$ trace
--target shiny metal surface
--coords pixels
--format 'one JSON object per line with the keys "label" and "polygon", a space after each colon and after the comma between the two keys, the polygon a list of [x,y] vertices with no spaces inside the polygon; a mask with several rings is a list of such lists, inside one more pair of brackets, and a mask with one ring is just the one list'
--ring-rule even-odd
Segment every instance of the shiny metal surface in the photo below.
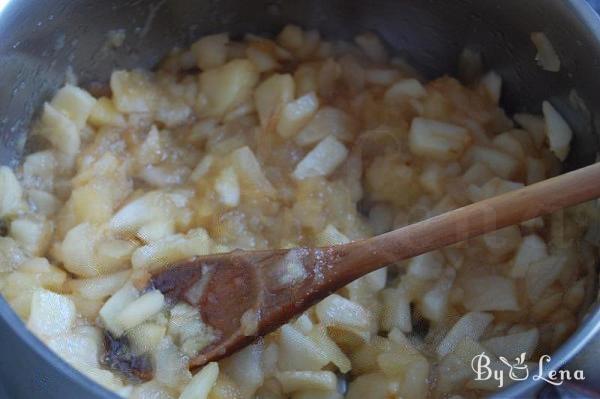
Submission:
{"label": "shiny metal surface", "polygon": [[[37,109],[64,82],[66,69],[70,66],[82,82],[106,81],[114,68],[151,67],[174,45],[184,46],[203,34],[217,31],[273,33],[288,21],[319,30],[327,37],[349,38],[360,31],[373,30],[380,34],[392,48],[429,77],[455,72],[459,53],[465,46],[482,51],[486,65],[500,73],[505,81],[503,104],[510,111],[540,111],[541,101],[549,98],[566,115],[576,134],[574,149],[566,163],[567,169],[593,163],[599,150],[597,128],[600,118],[600,21],[583,0],[370,0],[289,1],[285,0],[77,0],[0,0],[0,164],[16,165],[23,152],[28,126]],[[6,388],[11,398],[110,398],[114,397],[68,367],[28,332],[4,301],[0,300],[0,380],[15,382]],[[553,357],[553,365],[561,365],[581,349],[600,327],[600,309],[594,305],[577,333]],[[562,70],[556,74],[542,71],[534,61],[536,51],[528,38],[531,31],[545,31],[562,59]],[[125,28],[126,40],[122,47],[113,50],[106,46],[107,31]],[[501,397],[524,397],[532,392],[533,382],[524,382],[502,392]]]}

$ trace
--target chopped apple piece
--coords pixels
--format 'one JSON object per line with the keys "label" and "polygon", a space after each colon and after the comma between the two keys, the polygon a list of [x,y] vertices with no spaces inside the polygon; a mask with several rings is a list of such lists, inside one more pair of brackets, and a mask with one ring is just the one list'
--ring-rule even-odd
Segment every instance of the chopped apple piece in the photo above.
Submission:
{"label": "chopped apple piece", "polygon": [[103,299],[114,294],[117,291],[125,284],[131,274],[130,271],[122,271],[109,275],[98,277],[78,279],[70,280],[68,284],[71,289],[86,298],[95,300],[99,299]]}
{"label": "chopped apple piece", "polygon": [[536,148],[540,149],[544,145],[546,138],[546,132],[545,122],[543,118],[539,116],[530,114],[515,114],[514,118],[516,122],[526,130],[531,136]]}
{"label": "chopped apple piece", "polygon": [[121,336],[125,330],[124,326],[121,324],[118,318],[124,308],[135,301],[139,296],[138,290],[129,282],[122,287],[113,295],[108,299],[99,311],[99,316],[106,329],[116,336]]}
{"label": "chopped apple piece", "polygon": [[495,149],[481,146],[475,146],[470,149],[469,156],[472,162],[480,162],[484,164],[497,175],[504,179],[508,179],[512,178],[519,168],[519,164],[518,160],[503,152]]}
{"label": "chopped apple piece", "polygon": [[211,391],[217,380],[219,373],[219,367],[217,362],[211,362],[202,368],[191,380],[188,385],[187,384],[178,399],[208,399]]}
{"label": "chopped apple piece", "polygon": [[76,275],[84,277],[92,277],[100,275],[102,271],[101,265],[97,264],[95,253],[95,247],[101,236],[101,232],[88,223],[82,223],[69,230],[60,247],[61,251],[62,259],[65,269]]}
{"label": "chopped apple piece", "polygon": [[125,71],[114,71],[111,76],[110,84],[113,96],[113,102],[119,112],[126,113],[149,113],[155,111],[158,100],[158,91],[156,87],[151,74],[136,70],[131,72]]}
{"label": "chopped apple piece", "polygon": [[337,294],[333,294],[320,302],[316,307],[316,312],[322,324],[329,326],[336,326],[360,329],[368,329],[370,325],[370,315],[368,311],[361,306]]}
{"label": "chopped apple piece", "polygon": [[410,149],[413,154],[437,160],[450,160],[458,158],[469,144],[471,140],[467,130],[458,126],[429,119],[419,118],[413,119],[409,134],[409,141]]}
{"label": "chopped apple piece", "polygon": [[254,100],[261,124],[261,126],[266,127],[270,124],[275,115],[282,110],[284,106],[294,98],[295,84],[291,75],[287,74],[275,74],[262,82],[256,89],[254,93]]}
{"label": "chopped apple piece", "polygon": [[158,290],[154,290],[146,293],[125,306],[121,311],[117,317],[117,321],[126,331],[140,324],[154,316],[161,311],[165,304],[165,299],[162,293]]}
{"label": "chopped apple piece", "polygon": [[412,332],[412,327],[411,312],[409,300],[401,289],[388,288],[382,292],[383,302],[383,315],[381,323],[382,329],[386,331],[396,328],[403,332]]}
{"label": "chopped apple piece", "polygon": [[320,349],[315,341],[306,336],[290,325],[283,325],[280,330],[280,337],[279,341],[280,347],[279,364],[280,370],[309,370],[316,371],[320,369],[330,361]]}
{"label": "chopped apple piece", "polygon": [[54,147],[66,155],[73,156],[78,153],[81,141],[77,125],[64,114],[59,111],[51,105],[46,102],[40,122],[40,135],[49,140]]}
{"label": "chopped apple piece", "polygon": [[568,253],[566,251],[545,258],[531,264],[530,264],[525,277],[527,286],[527,291],[529,298],[533,301],[540,299],[544,291],[554,282],[559,278],[560,274],[565,267],[570,267],[569,264],[571,260]]}
{"label": "chopped apple piece", "polygon": [[68,297],[49,291],[43,289],[39,289],[34,292],[31,304],[31,309],[28,322],[28,326],[32,331],[41,336],[50,337],[66,333],[72,328],[76,318],[76,311],[75,304]]}
{"label": "chopped apple piece", "polygon": [[484,243],[489,251],[495,255],[500,256],[505,256],[515,251],[521,243],[521,234],[519,228],[516,226],[510,226],[487,234],[482,237]]}
{"label": "chopped apple piece", "polygon": [[127,332],[127,337],[135,354],[139,355],[151,352],[157,347],[166,333],[166,327],[161,325],[150,322],[147,322],[139,325]]}
{"label": "chopped apple piece", "polygon": [[501,96],[502,82],[502,78],[496,72],[492,71],[482,77],[480,84],[485,91],[489,96],[492,101],[496,104],[498,104]]}
{"label": "chopped apple piece", "polygon": [[90,124],[99,127],[104,125],[115,126],[125,126],[125,118],[116,108],[112,100],[106,97],[101,97],[96,102],[90,112],[89,119]]}
{"label": "chopped apple piece", "polygon": [[200,99],[198,105],[201,111],[201,116],[222,118],[227,112],[233,109],[240,104],[250,96],[253,88],[258,81],[259,75],[258,71],[254,65],[248,60],[233,60],[222,66],[203,72],[200,76]]}
{"label": "chopped apple piece", "polygon": [[212,247],[212,241],[205,230],[201,228],[197,228],[189,231],[186,235],[178,234],[156,241],[136,249],[131,258],[132,265],[134,269],[144,268],[150,271],[156,270],[178,261],[200,255],[205,255],[209,253]]}
{"label": "chopped apple piece", "polygon": [[205,36],[200,39],[191,45],[190,49],[193,55],[195,56],[197,65],[200,69],[205,70],[222,66],[227,61],[227,45],[229,41],[229,35],[225,33],[216,34]]}
{"label": "chopped apple piece", "polygon": [[387,90],[384,96],[384,100],[389,103],[393,104],[400,103],[409,99],[413,98],[417,98],[417,99],[425,97],[427,94],[426,90],[422,84],[418,80],[414,79],[406,79],[395,83]]}
{"label": "chopped apple piece", "polygon": [[320,109],[309,123],[299,132],[295,138],[295,142],[301,146],[307,146],[316,143],[330,135],[331,135],[342,141],[348,141],[353,139],[357,129],[356,122],[345,112],[336,108],[325,106]]}
{"label": "chopped apple piece", "polygon": [[548,101],[543,102],[543,109],[546,125],[546,131],[551,151],[559,158],[560,162],[565,160],[570,150],[570,145],[573,135],[572,130],[564,119]]}
{"label": "chopped apple piece", "polygon": [[464,294],[464,299],[463,301],[465,308],[471,311],[515,311],[520,309],[517,296],[516,287],[513,280],[500,276],[495,276],[491,275],[489,276],[475,277],[467,278],[463,284]]}
{"label": "chopped apple piece", "polygon": [[257,343],[247,347],[231,356],[221,363],[223,367],[223,372],[230,377],[237,387],[241,394],[241,398],[251,398],[259,387],[264,382],[265,374],[263,370],[263,365],[262,360],[265,352],[263,343]]}
{"label": "chopped apple piece", "polygon": [[526,359],[531,358],[537,346],[539,338],[539,332],[537,328],[534,328],[527,331],[495,337],[482,341],[483,346],[491,350],[495,355],[504,357],[510,360],[517,358],[523,353],[526,353]]}
{"label": "chopped apple piece", "polygon": [[57,110],[64,114],[80,129],[84,127],[89,116],[97,100],[86,91],[78,87],[68,84],[67,84],[57,92],[50,104]]}
{"label": "chopped apple piece", "polygon": [[457,321],[440,343],[437,348],[437,354],[442,357],[455,350],[455,348],[463,339],[468,338],[475,340],[479,339],[494,318],[494,316],[488,313],[478,312],[469,312]]}
{"label": "chopped apple piece", "polygon": [[385,47],[381,41],[378,36],[370,32],[366,32],[355,37],[354,41],[364,52],[371,61],[375,63],[383,63],[387,61],[388,57],[387,51]]}
{"label": "chopped apple piece", "polygon": [[330,371],[284,371],[276,374],[277,379],[281,385],[284,393],[289,393],[301,390],[310,389],[334,391],[337,385],[337,379],[334,373]]}
{"label": "chopped apple piece", "polygon": [[47,250],[50,243],[52,232],[52,227],[47,221],[39,218],[31,217],[25,217],[16,219],[11,222],[9,233],[11,237],[15,238],[28,253],[35,256],[43,255]]}
{"label": "chopped apple piece", "polygon": [[301,180],[309,177],[326,176],[333,172],[347,157],[348,151],[345,146],[331,135],[324,139],[310,152],[299,162],[294,171],[293,175],[296,179]]}
{"label": "chopped apple piece", "polygon": [[546,243],[538,236],[534,234],[524,237],[512,263],[510,274],[511,277],[515,278],[524,277],[527,273],[530,264],[537,262],[548,257],[548,251]]}
{"label": "chopped apple piece", "polygon": [[220,173],[215,182],[215,191],[219,194],[220,200],[223,204],[229,207],[236,207],[240,201],[240,189],[236,172],[234,167],[227,167]]}
{"label": "chopped apple piece", "polygon": [[284,138],[289,138],[297,134],[299,130],[307,124],[317,110],[319,105],[319,101],[315,93],[311,92],[284,106],[277,125],[277,132]]}
{"label": "chopped apple piece", "polygon": [[25,209],[25,204],[23,198],[23,194],[21,186],[14,173],[9,167],[4,166],[0,166],[0,218],[17,215],[16,214],[20,211]]}
{"label": "chopped apple piece", "polygon": [[242,147],[232,153],[231,157],[237,173],[240,178],[240,185],[248,187],[248,186],[264,195],[271,196],[275,196],[275,189],[265,175],[261,166],[255,155],[249,147]]}
{"label": "chopped apple piece", "polygon": [[536,60],[543,69],[552,72],[559,72],[561,67],[561,62],[552,44],[546,35],[542,32],[533,32],[530,37],[537,50]]}

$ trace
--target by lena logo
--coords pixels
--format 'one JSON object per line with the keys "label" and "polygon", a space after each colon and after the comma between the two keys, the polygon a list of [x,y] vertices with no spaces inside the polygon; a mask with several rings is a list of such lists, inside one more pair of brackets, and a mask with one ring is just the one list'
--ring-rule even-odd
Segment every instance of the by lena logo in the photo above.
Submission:
{"label": "by lena logo", "polygon": [[541,356],[538,363],[526,363],[526,354],[524,353],[517,357],[512,362],[504,357],[500,356],[499,361],[491,359],[487,354],[481,353],[473,358],[471,362],[471,366],[476,376],[475,381],[484,381],[493,380],[497,382],[500,389],[512,381],[520,381],[528,379],[531,373],[533,381],[537,381],[541,380],[556,386],[562,385],[564,381],[580,380],[586,380],[582,370],[576,370],[573,372],[569,370],[553,370],[547,371],[545,368],[546,364],[551,360],[550,356],[546,355]]}

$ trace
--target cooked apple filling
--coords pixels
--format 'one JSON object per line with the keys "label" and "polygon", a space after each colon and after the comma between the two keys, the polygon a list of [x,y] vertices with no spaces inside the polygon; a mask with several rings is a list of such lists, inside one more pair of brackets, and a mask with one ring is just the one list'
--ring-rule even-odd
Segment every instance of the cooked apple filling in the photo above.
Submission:
{"label": "cooked apple filling", "polygon": [[[38,151],[29,154],[18,169],[0,168],[0,291],[31,330],[56,353],[93,380],[127,398],[239,399],[243,398],[352,399],[475,397],[498,388],[495,381],[474,381],[470,359],[485,351],[492,360],[491,367],[501,368],[500,356],[512,359],[525,352],[528,362],[554,350],[574,331],[593,291],[597,241],[587,228],[600,218],[594,204],[587,204],[385,267],[351,283],[288,324],[227,359],[190,372],[187,363],[219,334],[205,324],[194,297],[174,304],[148,283],[152,274],[193,256],[243,249],[285,248],[343,243],[380,234],[468,204],[534,183],[558,173],[571,145],[572,130],[550,102],[543,102],[543,115],[518,114],[510,117],[499,107],[502,79],[493,71],[465,85],[447,76],[426,83],[403,59],[391,57],[375,34],[362,34],[352,42],[323,40],[318,33],[289,25],[273,40],[252,35],[235,42],[225,33],[203,37],[188,49],[175,49],[155,71],[113,71],[105,96],[94,96],[81,87],[66,83],[45,106],[31,133],[41,141]],[[251,335],[253,319],[243,320]],[[297,278],[293,267],[288,278]]]}

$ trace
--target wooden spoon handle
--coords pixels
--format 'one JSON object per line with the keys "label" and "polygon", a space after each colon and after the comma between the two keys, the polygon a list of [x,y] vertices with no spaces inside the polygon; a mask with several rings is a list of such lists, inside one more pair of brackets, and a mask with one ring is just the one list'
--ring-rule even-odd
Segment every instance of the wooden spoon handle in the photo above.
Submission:
{"label": "wooden spoon handle", "polygon": [[344,275],[344,280],[351,281],[388,263],[409,258],[493,231],[508,226],[513,225],[600,197],[600,162],[590,166],[571,172],[513,191],[454,210],[432,218],[387,233],[364,241],[360,241],[340,246],[336,263],[336,279]]}

